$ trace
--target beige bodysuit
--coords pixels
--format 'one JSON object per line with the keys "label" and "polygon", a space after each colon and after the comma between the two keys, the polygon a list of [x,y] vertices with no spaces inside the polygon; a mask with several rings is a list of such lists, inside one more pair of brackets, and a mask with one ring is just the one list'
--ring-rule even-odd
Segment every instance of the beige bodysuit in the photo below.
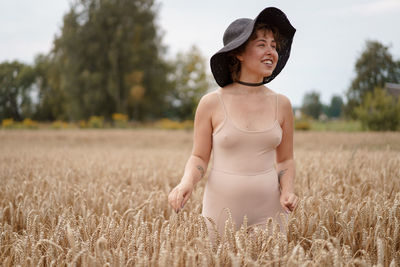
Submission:
{"label": "beige bodysuit", "polygon": [[[223,236],[225,223],[228,217],[227,213],[224,209],[229,208],[237,230],[242,224],[245,214],[248,220],[248,226],[263,224],[271,217],[281,224],[279,213],[285,213],[280,204],[280,194],[278,178],[275,166],[275,149],[280,144],[282,137],[282,130],[277,119],[278,93],[268,93],[267,97],[274,97],[276,106],[275,113],[275,119],[272,125],[265,129],[257,131],[249,131],[239,128],[230,117],[220,91],[216,92],[224,109],[225,118],[221,126],[212,135],[212,167],[204,190],[202,215],[213,219],[216,224],[218,232]],[[212,225],[206,218],[209,234],[214,237]]]}

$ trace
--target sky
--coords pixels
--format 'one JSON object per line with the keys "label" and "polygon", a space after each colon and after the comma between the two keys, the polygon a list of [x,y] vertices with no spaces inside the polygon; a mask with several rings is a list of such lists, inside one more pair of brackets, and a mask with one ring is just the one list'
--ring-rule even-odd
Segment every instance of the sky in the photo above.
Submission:
{"label": "sky", "polygon": [[[172,58],[179,52],[188,52],[194,44],[200,49],[209,67],[209,58],[222,47],[222,36],[228,25],[236,19],[245,17],[254,19],[265,7],[272,6],[277,7],[285,13],[296,30],[292,46],[291,56],[282,72],[271,82],[266,85],[276,92],[286,95],[291,101],[293,106],[301,106],[304,94],[313,91],[319,92],[323,103],[328,104],[333,95],[344,95],[355,75],[354,66],[357,59],[365,47],[366,40],[376,40],[390,47],[390,51],[396,60],[400,60],[400,0],[340,0],[332,1],[304,0],[300,1],[290,0],[251,0],[246,1],[228,0],[204,0],[200,1],[178,0],[156,0],[158,7],[157,25],[161,27],[163,44],[168,48],[167,57]],[[16,60],[31,64],[38,53],[49,53],[55,36],[59,34],[62,26],[62,17],[68,11],[71,0],[0,0],[0,62]]]}

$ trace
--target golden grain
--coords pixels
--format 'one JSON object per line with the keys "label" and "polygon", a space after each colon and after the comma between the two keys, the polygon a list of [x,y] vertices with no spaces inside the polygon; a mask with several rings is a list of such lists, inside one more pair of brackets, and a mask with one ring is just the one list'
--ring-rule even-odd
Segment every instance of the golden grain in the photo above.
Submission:
{"label": "golden grain", "polygon": [[280,232],[277,224],[271,219],[261,226],[249,226],[246,218],[243,225],[234,225],[231,212],[227,210],[226,228],[223,235],[219,235],[214,221],[209,220],[214,227],[215,243],[210,241],[206,220],[200,214],[205,178],[198,184],[181,213],[177,214],[168,206],[167,195],[179,180],[191,149],[192,131],[132,130],[103,130],[19,131],[9,130],[0,132],[0,260],[4,266],[60,265],[83,266],[280,266],[372,266],[398,266],[400,258],[400,133],[295,133],[296,190],[301,200],[297,208],[288,218],[286,235]]}

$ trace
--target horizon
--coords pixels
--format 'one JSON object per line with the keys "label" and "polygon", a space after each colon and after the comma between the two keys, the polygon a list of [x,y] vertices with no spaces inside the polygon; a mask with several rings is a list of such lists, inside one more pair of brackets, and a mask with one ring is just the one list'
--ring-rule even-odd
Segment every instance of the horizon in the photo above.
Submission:
{"label": "horizon", "polygon": [[[400,60],[400,36],[393,33],[388,25],[400,25],[400,1],[390,0],[371,0],[367,1],[357,0],[350,2],[340,0],[333,3],[320,3],[315,0],[308,0],[301,3],[274,0],[267,2],[267,6],[276,6],[285,12],[291,23],[297,30],[293,42],[291,54],[287,64],[280,74],[268,86],[273,90],[287,96],[291,101],[293,107],[300,107],[305,94],[313,91],[320,92],[320,101],[328,106],[333,95],[340,95],[346,103],[345,93],[355,75],[354,66],[357,59],[364,49],[367,40],[376,40],[389,47],[389,51],[395,60]],[[156,1],[158,8],[156,21],[162,36],[163,45],[167,47],[165,58],[175,57],[178,52],[186,53],[192,45],[196,45],[207,62],[207,73],[211,75],[209,64],[210,57],[222,47],[222,34],[231,21],[240,17],[253,18],[266,6],[266,1],[258,0],[250,2],[243,6],[235,5],[226,0],[217,2],[206,0],[199,3],[180,0],[166,1]],[[69,10],[69,0],[56,1],[44,0],[40,6],[28,0],[0,2],[0,20],[3,26],[0,31],[0,62],[17,60],[27,64],[32,64],[36,55],[49,53],[55,36],[60,33],[63,15]]]}

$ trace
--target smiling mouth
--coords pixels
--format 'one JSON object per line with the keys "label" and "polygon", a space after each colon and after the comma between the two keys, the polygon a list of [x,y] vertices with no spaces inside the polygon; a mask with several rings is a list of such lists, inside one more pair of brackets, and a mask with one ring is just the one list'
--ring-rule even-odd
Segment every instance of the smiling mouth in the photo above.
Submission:
{"label": "smiling mouth", "polygon": [[265,59],[267,60],[262,60],[262,63],[267,65],[268,66],[272,66],[273,65],[273,61],[270,59]]}

